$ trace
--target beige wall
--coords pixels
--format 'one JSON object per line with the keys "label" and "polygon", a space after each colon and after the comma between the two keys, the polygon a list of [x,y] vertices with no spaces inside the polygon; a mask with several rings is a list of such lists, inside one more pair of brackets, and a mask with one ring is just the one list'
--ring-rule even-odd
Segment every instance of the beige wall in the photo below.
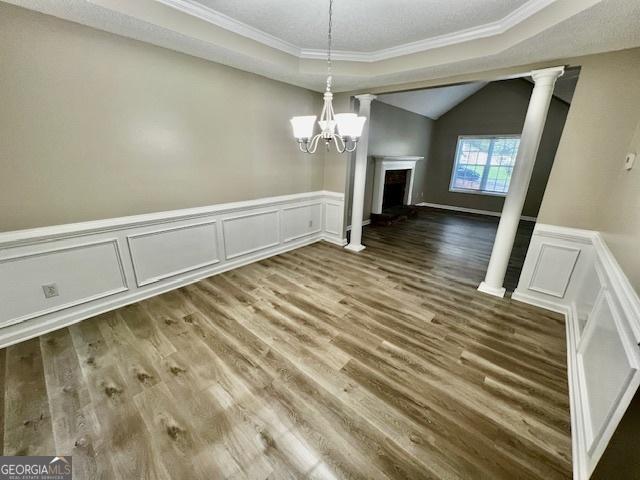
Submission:
{"label": "beige wall", "polygon": [[[373,101],[371,106],[370,133],[368,148],[368,161],[363,218],[366,220],[370,218],[373,193],[374,167],[374,156],[424,156],[425,160],[418,162],[416,166],[412,204],[421,202],[428,154],[431,142],[431,131],[433,127],[433,120],[406,110],[377,101]],[[353,178],[350,178],[349,193],[351,194]],[[347,223],[350,223],[350,201],[348,207],[349,214]]]}
{"label": "beige wall", "polygon": [[[0,203],[0,231],[144,213],[322,189],[324,184],[324,154],[310,156],[298,152],[290,132],[290,116],[315,113],[321,108],[319,94],[178,53],[19,8],[0,2]],[[344,191],[338,180],[327,182],[330,187]]]}
{"label": "beige wall", "polygon": [[[436,121],[424,188],[424,201],[434,203],[498,212],[502,210],[504,197],[488,195],[450,192],[449,188],[459,135],[482,135],[521,134],[533,85],[522,79],[495,82],[492,82],[445,114]],[[551,103],[544,132],[522,214],[535,217],[538,213],[539,208],[569,108],[567,104],[554,97]]]}
{"label": "beige wall", "polygon": [[636,290],[640,291],[640,161],[631,172],[624,171],[623,164],[626,153],[630,151],[640,152],[640,82],[640,48],[584,58],[580,77],[540,211],[539,221],[543,223],[598,230],[602,232],[607,243]]}

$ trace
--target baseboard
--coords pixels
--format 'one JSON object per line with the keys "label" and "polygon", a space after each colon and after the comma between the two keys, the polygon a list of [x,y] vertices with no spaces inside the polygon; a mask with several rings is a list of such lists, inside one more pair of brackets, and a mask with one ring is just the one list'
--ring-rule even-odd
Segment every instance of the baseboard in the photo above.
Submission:
{"label": "baseboard", "polygon": [[[367,220],[363,220],[362,225],[363,227],[371,224],[371,219],[365,219]],[[350,223],[346,228],[346,231],[350,231],[352,227]]]}
{"label": "baseboard", "polygon": [[[0,348],[73,324],[84,319],[253,262],[322,240],[341,245],[346,243],[342,237],[343,207],[342,194],[320,191],[190,209],[19,231],[0,234]],[[42,287],[51,284],[57,285],[59,295],[46,299]]]}
{"label": "baseboard", "polygon": [[[501,217],[501,212],[497,212],[456,206],[424,202],[419,203],[415,206],[422,206],[446,210],[455,211],[474,214],[492,216],[497,217]],[[533,222],[537,222],[537,217],[525,216],[520,216],[521,220]]]}
{"label": "baseboard", "polygon": [[[623,271],[607,247],[599,232],[551,225],[536,224],[518,286],[511,299],[561,313],[565,316],[567,349],[567,365],[571,414],[573,471],[575,480],[587,480],[595,468],[640,384],[640,352],[637,346],[640,341],[640,300]],[[609,377],[606,389],[602,390],[603,380],[599,372],[605,371]],[[595,416],[591,410],[594,404],[593,395],[598,395],[597,403],[599,410]],[[605,350],[599,346],[604,342],[608,346]],[[597,364],[595,371],[589,368]]]}
{"label": "baseboard", "polygon": [[333,235],[326,235],[326,234],[322,236],[322,240],[335,245],[342,246],[346,246],[348,242],[346,238],[340,238]]}
{"label": "baseboard", "polygon": [[520,291],[517,288],[511,295],[511,299],[517,301],[542,308],[548,310],[565,315],[566,315],[568,311],[568,307],[559,303],[536,297]]}

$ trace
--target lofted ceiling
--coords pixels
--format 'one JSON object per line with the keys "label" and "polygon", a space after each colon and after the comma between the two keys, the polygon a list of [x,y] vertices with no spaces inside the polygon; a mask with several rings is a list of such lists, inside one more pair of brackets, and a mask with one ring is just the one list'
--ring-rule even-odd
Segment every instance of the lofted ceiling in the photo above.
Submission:
{"label": "lofted ceiling", "polygon": [[477,92],[487,84],[486,82],[474,82],[465,84],[411,91],[386,94],[377,96],[378,101],[422,115],[431,119],[436,120],[469,97]]}
{"label": "lofted ceiling", "polygon": [[[479,91],[489,82],[470,82],[462,84],[383,94],[378,95],[375,100],[436,120]],[[565,102],[570,104],[578,81],[580,68],[569,68],[556,82],[554,90],[554,96]],[[530,75],[522,78],[533,84]]]}
{"label": "lofted ceiling", "polygon": [[[334,0],[335,15],[334,36],[335,53],[334,84],[336,91],[364,90],[386,85],[425,80],[640,46],[640,29],[637,24],[640,13],[639,0]],[[3,0],[10,3],[132,38],[315,90],[322,90],[326,73],[325,55],[328,0]]]}

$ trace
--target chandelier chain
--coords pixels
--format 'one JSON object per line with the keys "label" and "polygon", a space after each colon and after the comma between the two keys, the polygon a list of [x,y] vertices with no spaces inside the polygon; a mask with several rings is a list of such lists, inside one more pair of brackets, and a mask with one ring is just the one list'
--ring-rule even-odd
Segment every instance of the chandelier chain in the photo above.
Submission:
{"label": "chandelier chain", "polygon": [[329,89],[331,85],[332,63],[331,55],[332,51],[332,34],[333,12],[333,0],[329,0],[329,17],[328,38],[327,63],[328,75],[327,82],[327,86]]}

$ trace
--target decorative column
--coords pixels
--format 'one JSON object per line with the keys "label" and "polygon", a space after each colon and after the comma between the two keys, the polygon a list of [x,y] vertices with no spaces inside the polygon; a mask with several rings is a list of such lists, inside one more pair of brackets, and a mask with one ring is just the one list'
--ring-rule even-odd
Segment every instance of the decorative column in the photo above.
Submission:
{"label": "decorative column", "polygon": [[503,284],[516,234],[544,127],[556,80],[564,73],[564,66],[533,71],[531,75],[535,83],[526,115],[515,164],[511,177],[509,190],[505,200],[490,260],[485,279],[478,288],[479,291],[503,298],[505,291]]}
{"label": "decorative column", "polygon": [[366,247],[361,244],[365,187],[368,150],[368,144],[370,121],[370,111],[371,103],[376,97],[375,95],[367,94],[355,96],[359,101],[359,116],[363,116],[367,118],[356,150],[354,174],[350,243],[344,248],[354,252],[360,252]]}

